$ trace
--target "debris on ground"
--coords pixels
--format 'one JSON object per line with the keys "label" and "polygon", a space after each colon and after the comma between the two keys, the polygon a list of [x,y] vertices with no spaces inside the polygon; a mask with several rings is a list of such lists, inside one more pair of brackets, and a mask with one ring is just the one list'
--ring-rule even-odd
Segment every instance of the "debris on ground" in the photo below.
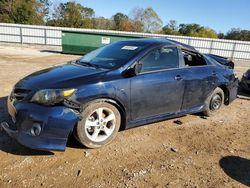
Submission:
{"label": "debris on ground", "polygon": [[84,151],[85,157],[88,157],[90,154],[88,151]]}
{"label": "debris on ground", "polygon": [[82,170],[78,170],[77,175],[78,177],[82,175]]}
{"label": "debris on ground", "polygon": [[178,149],[174,148],[169,149],[173,152],[178,152]]}
{"label": "debris on ground", "polygon": [[183,122],[179,120],[175,120],[174,123],[178,125],[182,125],[183,123]]}

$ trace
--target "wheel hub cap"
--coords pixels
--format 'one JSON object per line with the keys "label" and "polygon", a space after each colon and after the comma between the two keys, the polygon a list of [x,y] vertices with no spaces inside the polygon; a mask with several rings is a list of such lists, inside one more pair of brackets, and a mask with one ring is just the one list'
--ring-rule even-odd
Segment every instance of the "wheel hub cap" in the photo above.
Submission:
{"label": "wheel hub cap", "polygon": [[213,96],[210,103],[210,109],[214,111],[214,110],[218,110],[220,107],[222,103],[222,99],[220,95],[218,94],[217,94]]}
{"label": "wheel hub cap", "polygon": [[111,136],[115,128],[115,123],[116,121],[114,112],[111,109],[107,108],[99,108],[90,114],[85,123],[85,132],[87,136],[91,141],[96,142],[100,142],[104,141]]}

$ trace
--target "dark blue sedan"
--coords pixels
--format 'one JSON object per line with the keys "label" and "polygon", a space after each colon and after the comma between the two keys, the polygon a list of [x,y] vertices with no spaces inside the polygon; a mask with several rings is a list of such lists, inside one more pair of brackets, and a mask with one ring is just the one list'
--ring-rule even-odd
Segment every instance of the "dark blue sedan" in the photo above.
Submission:
{"label": "dark blue sedan", "polygon": [[219,63],[210,56],[201,54],[193,48],[175,41],[164,39],[140,39],[117,42],[100,48],[75,61],[36,72],[19,81],[15,86],[8,99],[8,110],[10,118],[1,124],[4,130],[22,144],[30,148],[45,150],[64,150],[69,136],[72,132],[79,142],[90,148],[98,148],[111,142],[119,130],[133,127],[187,114],[201,112],[209,116],[216,114],[223,104],[228,105],[236,98],[238,81],[232,69]]}

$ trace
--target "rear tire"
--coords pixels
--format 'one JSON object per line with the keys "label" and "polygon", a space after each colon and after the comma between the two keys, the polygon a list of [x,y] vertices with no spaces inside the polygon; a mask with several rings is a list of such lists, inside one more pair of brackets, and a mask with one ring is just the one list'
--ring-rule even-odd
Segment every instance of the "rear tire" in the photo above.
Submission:
{"label": "rear tire", "polygon": [[109,144],[115,137],[120,127],[121,123],[121,116],[119,110],[113,105],[109,103],[102,101],[93,101],[83,110],[82,115],[82,120],[78,122],[75,133],[75,136],[78,141],[85,146],[89,148],[98,148],[105,145]]}
{"label": "rear tire", "polygon": [[214,116],[219,110],[223,105],[224,103],[224,93],[222,89],[218,87],[213,91],[213,92],[207,99],[205,103],[206,104],[206,108],[203,112],[204,115],[209,116]]}

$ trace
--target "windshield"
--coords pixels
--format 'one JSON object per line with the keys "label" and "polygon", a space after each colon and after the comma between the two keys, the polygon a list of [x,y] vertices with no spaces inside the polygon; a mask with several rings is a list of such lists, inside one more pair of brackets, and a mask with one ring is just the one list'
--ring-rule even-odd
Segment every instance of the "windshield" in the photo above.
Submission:
{"label": "windshield", "polygon": [[97,67],[109,69],[113,69],[118,68],[122,66],[127,63],[127,62],[141,51],[146,48],[146,44],[135,42],[129,41],[125,41],[127,42],[119,42],[108,45],[100,48],[89,53],[82,57],[79,61],[80,64],[86,64],[90,66],[92,65]]}

